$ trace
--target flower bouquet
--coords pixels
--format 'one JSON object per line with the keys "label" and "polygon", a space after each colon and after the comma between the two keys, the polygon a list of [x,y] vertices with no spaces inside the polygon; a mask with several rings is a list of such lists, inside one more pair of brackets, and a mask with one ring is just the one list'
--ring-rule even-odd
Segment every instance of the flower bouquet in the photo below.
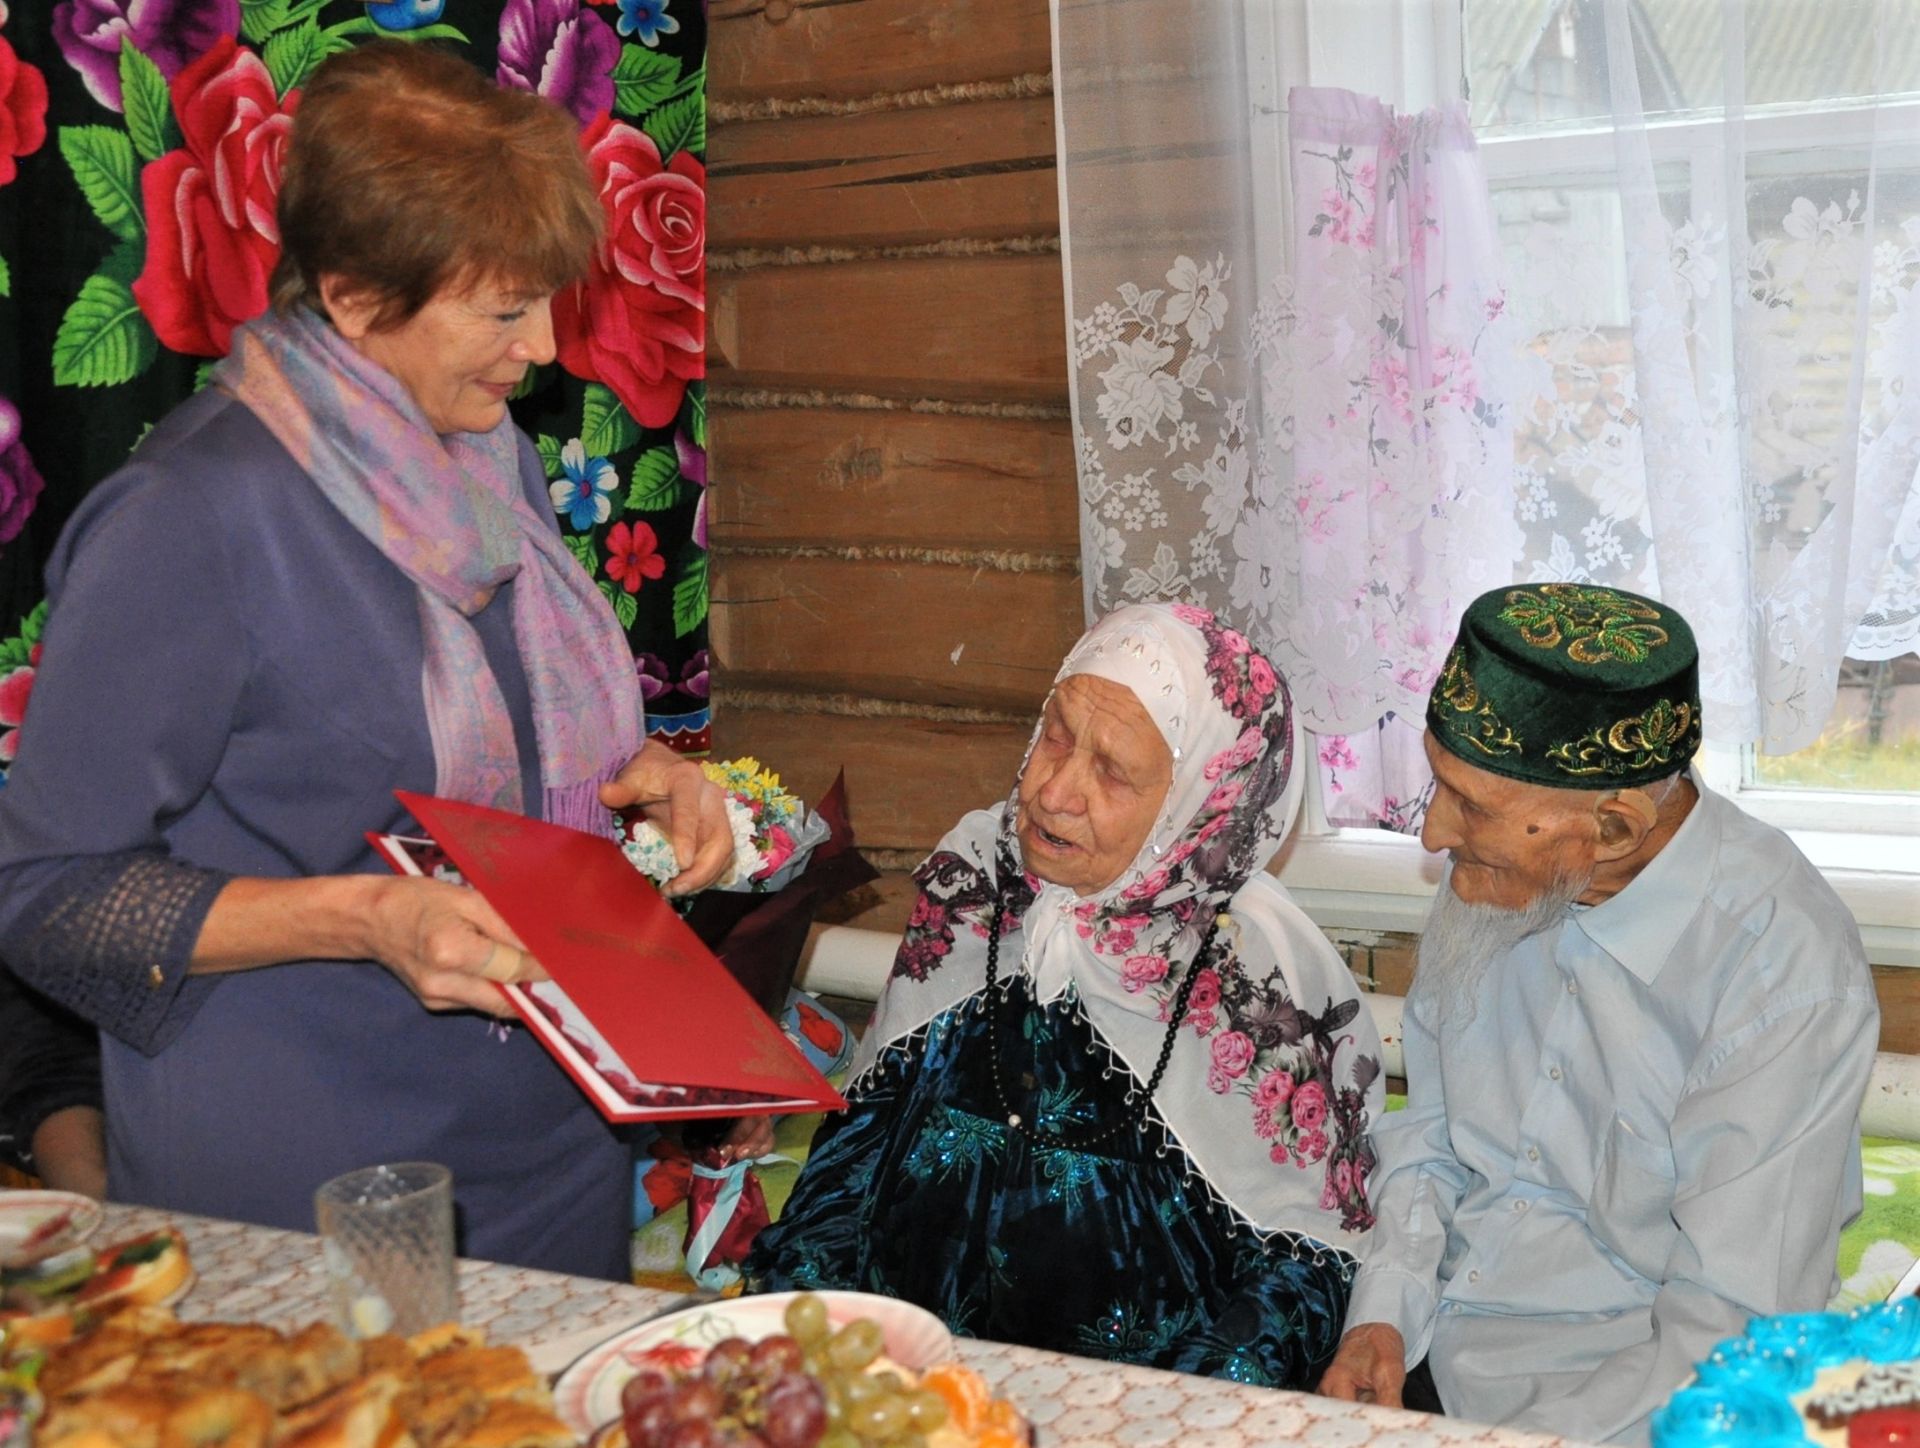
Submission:
{"label": "flower bouquet", "polygon": [[[752,756],[729,761],[702,763],[703,772],[723,792],[734,839],[734,856],[728,868],[710,889],[766,894],[782,890],[804,871],[815,848],[830,837],[831,827],[819,812],[811,812]],[[670,842],[656,826],[635,813],[620,818],[621,845],[630,862],[657,885],[662,885],[679,871]]]}
{"label": "flower bouquet", "polygon": [[[703,763],[704,771],[723,791],[734,836],[733,864],[712,887],[675,901],[687,922],[761,1007],[777,1021],[788,1014],[790,992],[817,908],[877,876],[855,848],[841,776],[811,811],[753,758]],[[738,1282],[740,1263],[769,1214],[758,1172],[762,1163],[723,1160],[717,1149],[732,1120],[715,1119],[687,1124],[672,1147],[688,1164],[687,1216],[680,1254],[687,1272],[702,1288],[719,1289]],[[629,861],[658,886],[679,872],[671,845],[658,829],[635,814],[621,818],[620,839]],[[803,1028],[809,1008],[803,1000],[799,1010]]]}

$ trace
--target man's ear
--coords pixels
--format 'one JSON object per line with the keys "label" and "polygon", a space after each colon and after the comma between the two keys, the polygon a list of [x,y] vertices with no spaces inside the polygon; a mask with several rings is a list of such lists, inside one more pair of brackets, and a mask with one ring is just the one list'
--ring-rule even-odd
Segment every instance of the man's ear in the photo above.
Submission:
{"label": "man's ear", "polygon": [[1606,862],[1631,856],[1639,849],[1653,829],[1658,819],[1658,811],[1651,798],[1640,789],[1625,789],[1603,798],[1595,807],[1598,835],[1595,854],[1597,862]]}
{"label": "man's ear", "polygon": [[317,277],[317,288],[322,306],[337,331],[349,342],[359,342],[373,330],[373,322],[378,313],[378,304],[364,288],[356,286],[339,272],[325,272]]}

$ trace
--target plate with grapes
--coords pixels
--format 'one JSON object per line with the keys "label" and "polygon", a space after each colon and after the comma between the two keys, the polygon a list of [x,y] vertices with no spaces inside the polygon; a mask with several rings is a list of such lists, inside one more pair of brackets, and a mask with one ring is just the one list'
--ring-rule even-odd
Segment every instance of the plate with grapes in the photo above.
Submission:
{"label": "plate with grapes", "polygon": [[622,1416],[622,1390],[642,1369],[685,1370],[699,1364],[713,1345],[731,1337],[752,1344],[788,1332],[787,1307],[799,1296],[816,1298],[824,1309],[824,1322],[809,1325],[821,1340],[862,1319],[878,1327],[880,1353],[897,1365],[918,1372],[952,1359],[953,1337],[938,1318],[918,1307],[885,1296],[843,1291],[822,1291],[814,1293],[769,1293],[703,1304],[660,1316],[619,1332],[585,1353],[561,1374],[554,1386],[554,1399],[560,1419],[584,1436]]}

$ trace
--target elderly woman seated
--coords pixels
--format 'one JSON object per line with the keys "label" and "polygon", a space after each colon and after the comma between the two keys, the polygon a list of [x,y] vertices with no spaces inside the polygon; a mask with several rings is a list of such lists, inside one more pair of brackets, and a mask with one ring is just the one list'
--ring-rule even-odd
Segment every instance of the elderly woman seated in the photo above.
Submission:
{"label": "elderly woman seated", "polygon": [[1295,801],[1289,695],[1271,665],[1241,636],[1196,607],[1124,607],[1078,642],[1059,673],[1011,797],[965,817],[916,873],[921,893],[858,1062],[848,1112],[826,1123],[781,1220],[762,1234],[748,1268],[758,1288],[837,1287],[878,1291],[920,1303],[965,1334],[1278,1386],[1310,1388],[1337,1347],[1357,1245],[1372,1220],[1365,1189],[1374,1160],[1368,1126],[1382,1107],[1379,1041],[1344,963],[1263,869],[1278,849]]}

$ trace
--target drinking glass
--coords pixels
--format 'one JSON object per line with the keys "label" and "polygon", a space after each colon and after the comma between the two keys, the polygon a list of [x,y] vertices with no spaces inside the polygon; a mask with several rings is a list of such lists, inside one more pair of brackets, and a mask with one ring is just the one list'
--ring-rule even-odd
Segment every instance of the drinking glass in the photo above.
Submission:
{"label": "drinking glass", "polygon": [[458,1317],[451,1173],[443,1166],[425,1161],[376,1165],[342,1175],[323,1184],[315,1193],[316,1218],[339,1327],[353,1337],[367,1337],[389,1332],[407,1336]]}

